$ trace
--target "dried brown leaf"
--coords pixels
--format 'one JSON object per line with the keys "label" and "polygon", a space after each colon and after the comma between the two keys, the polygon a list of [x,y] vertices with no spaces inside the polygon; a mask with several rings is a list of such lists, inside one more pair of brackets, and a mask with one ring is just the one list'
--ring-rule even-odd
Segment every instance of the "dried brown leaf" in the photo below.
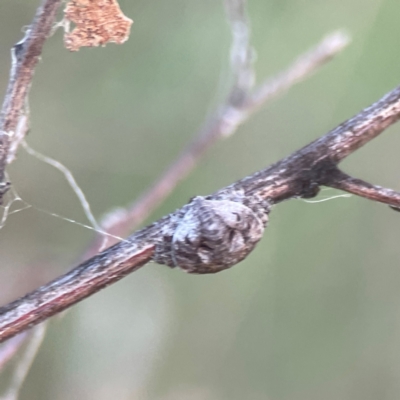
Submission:
{"label": "dried brown leaf", "polygon": [[76,25],[72,31],[65,34],[64,39],[65,47],[72,51],[76,51],[83,47],[103,46],[110,42],[114,42],[120,44],[124,42],[128,39],[131,25],[133,21],[125,16],[122,12],[116,0],[70,0],[65,9],[65,18]]}

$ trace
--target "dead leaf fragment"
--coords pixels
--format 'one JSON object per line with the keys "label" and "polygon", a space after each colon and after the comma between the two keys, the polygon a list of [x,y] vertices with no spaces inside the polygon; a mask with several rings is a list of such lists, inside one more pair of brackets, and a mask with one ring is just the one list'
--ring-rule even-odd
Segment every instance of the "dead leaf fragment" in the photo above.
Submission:
{"label": "dead leaf fragment", "polygon": [[64,40],[65,47],[69,50],[76,51],[83,47],[103,46],[110,42],[114,42],[120,44],[124,42],[128,39],[131,25],[133,21],[125,16],[122,12],[116,0],[70,0],[66,6],[65,11],[65,18],[76,25],[72,32],[65,33]]}

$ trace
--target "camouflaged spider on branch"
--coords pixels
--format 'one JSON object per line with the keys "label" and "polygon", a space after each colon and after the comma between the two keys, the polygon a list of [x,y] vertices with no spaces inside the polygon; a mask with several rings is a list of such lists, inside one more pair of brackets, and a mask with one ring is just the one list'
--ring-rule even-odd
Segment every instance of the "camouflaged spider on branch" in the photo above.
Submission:
{"label": "camouflaged spider on branch", "polygon": [[241,261],[251,252],[262,237],[268,218],[267,211],[263,212],[264,216],[260,218],[258,214],[249,207],[239,202],[226,199],[209,199],[199,196],[193,199],[188,205],[187,210],[178,224],[172,237],[171,258],[167,265],[174,267],[178,267],[191,273],[214,273],[230,267]]}

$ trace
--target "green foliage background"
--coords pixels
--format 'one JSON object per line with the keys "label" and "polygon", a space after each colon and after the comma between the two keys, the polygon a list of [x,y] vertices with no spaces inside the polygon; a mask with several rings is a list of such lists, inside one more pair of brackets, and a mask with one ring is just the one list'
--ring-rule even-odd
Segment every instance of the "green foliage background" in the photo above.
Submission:
{"label": "green foliage background", "polygon": [[[400,387],[400,216],[387,207],[354,197],[313,204],[294,200],[274,208],[264,240],[244,263],[214,276],[194,276],[152,264],[74,307],[69,313],[52,320],[47,336],[21,394],[21,399],[51,399],[240,400],[399,399]],[[85,192],[97,217],[136,198],[173,160],[223,96],[227,78],[230,35],[221,0],[171,0],[167,1],[121,0],[123,11],[135,21],[128,43],[70,53],[63,48],[60,30],[48,43],[35,75],[31,98],[32,129],[27,140],[33,148],[63,162],[70,169]],[[257,57],[256,67],[259,80],[278,72],[327,33],[338,28],[346,28],[354,38],[350,47],[320,72],[271,103],[240,128],[234,136],[214,146],[195,171],[152,216],[152,220],[184,204],[192,195],[207,194],[279,159],[323,134],[400,83],[400,3],[396,0],[248,0]],[[0,303],[5,303],[71,268],[94,234],[33,208],[10,215],[0,234]],[[78,201],[58,172],[21,151],[9,174],[18,193],[28,204],[86,223]],[[400,126],[396,126],[348,159],[343,168],[353,175],[384,186],[400,189]],[[9,50],[33,16],[39,1],[2,0],[0,4],[0,91],[4,94],[10,63]],[[324,196],[337,194],[331,189]]]}

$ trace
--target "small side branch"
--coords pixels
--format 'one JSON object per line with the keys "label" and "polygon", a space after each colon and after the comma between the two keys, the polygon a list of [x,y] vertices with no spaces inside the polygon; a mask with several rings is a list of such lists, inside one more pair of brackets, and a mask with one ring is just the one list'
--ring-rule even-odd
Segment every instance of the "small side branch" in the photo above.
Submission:
{"label": "small side branch", "polygon": [[370,200],[380,202],[388,205],[397,210],[400,208],[400,192],[374,185],[371,184],[360,179],[354,178],[338,170],[330,176],[326,186],[328,186],[345,191]]}
{"label": "small side branch", "polygon": [[243,107],[248,112],[248,116],[256,111],[272,98],[285,92],[293,86],[316,72],[321,67],[331,60],[347,46],[349,42],[349,38],[347,34],[342,31],[335,31],[325,37],[314,47],[307,52],[299,56],[289,68],[283,71],[276,76],[267,80],[254,89],[251,95],[247,99]]}

